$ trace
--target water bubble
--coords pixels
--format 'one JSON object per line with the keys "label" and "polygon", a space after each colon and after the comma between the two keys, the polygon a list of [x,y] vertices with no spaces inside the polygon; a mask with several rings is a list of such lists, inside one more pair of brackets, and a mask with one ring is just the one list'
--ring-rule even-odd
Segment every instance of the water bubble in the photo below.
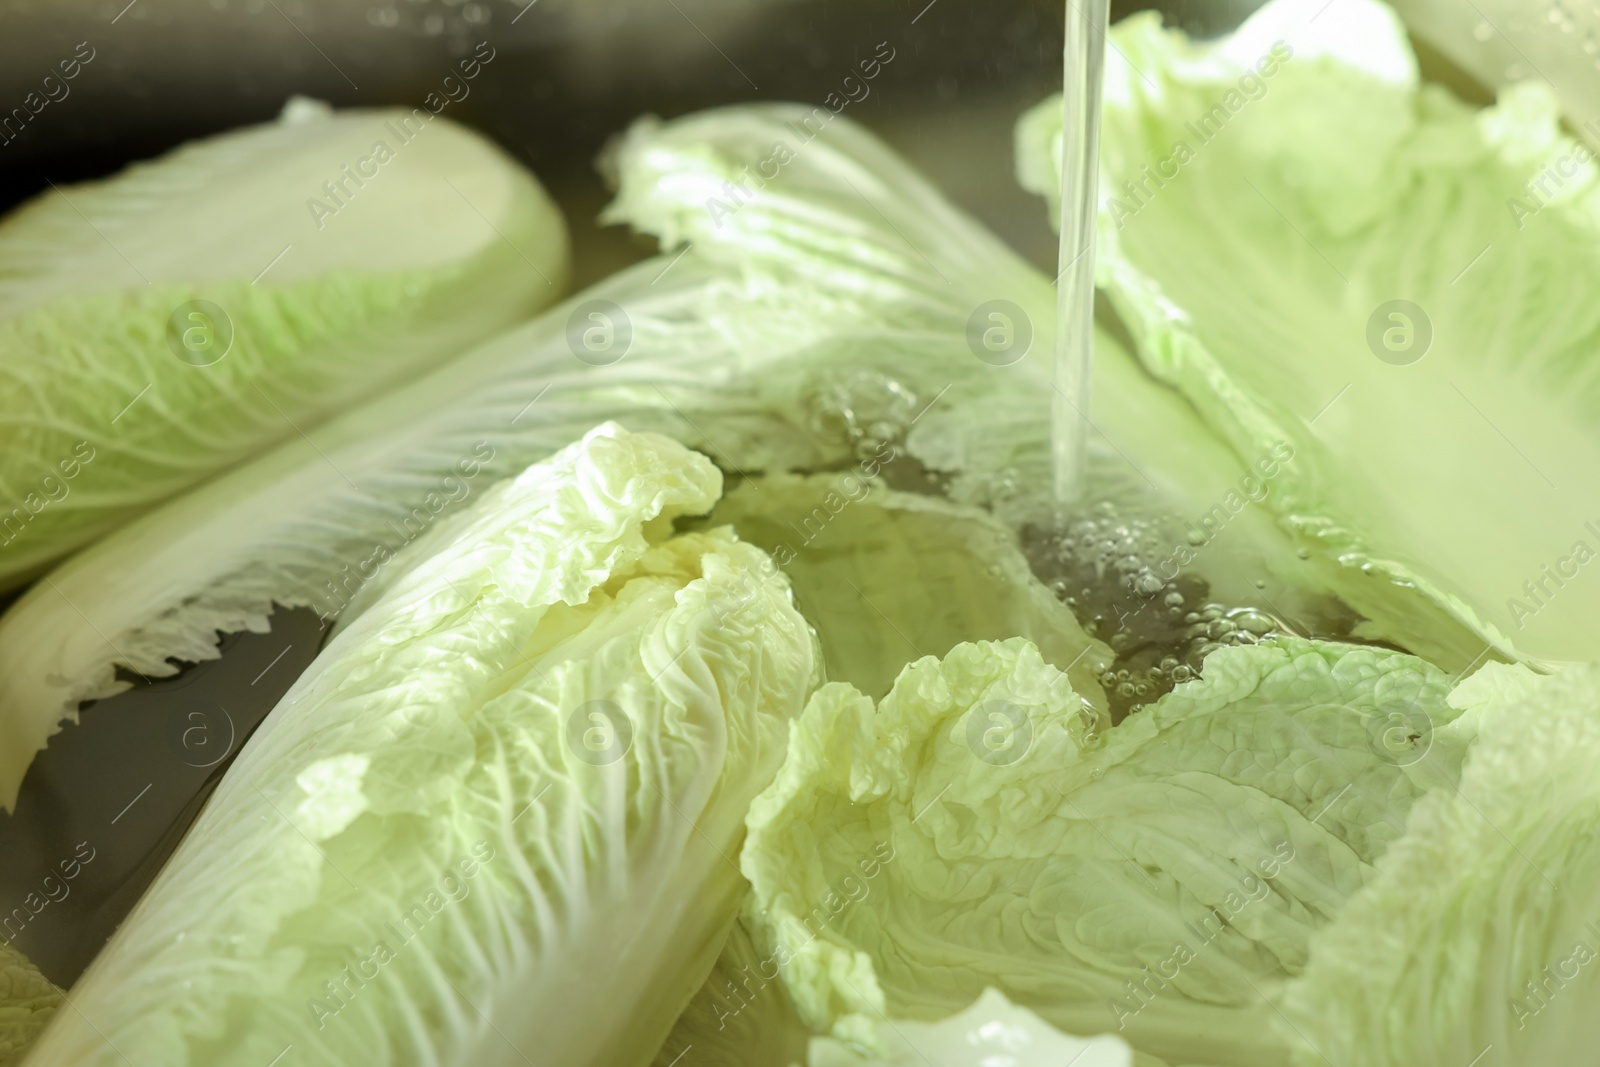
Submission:
{"label": "water bubble", "polygon": [[1481,21],[1473,28],[1473,35],[1475,39],[1481,42],[1487,42],[1493,37],[1495,32],[1493,27],[1488,21]]}
{"label": "water bubble", "polygon": [[[1234,617],[1249,610],[1208,601],[1205,582],[1191,572],[1164,582],[1158,572],[1171,547],[1184,536],[1177,520],[1129,515],[1106,502],[1050,528],[1025,527],[1023,543],[1036,574],[1059,595],[1066,590],[1076,590],[1069,605],[1088,633],[1110,645],[1117,659],[1100,678],[1115,723],[1197,675],[1204,655],[1217,648],[1253,644],[1259,636]],[[1159,597],[1158,610],[1150,610],[1152,600]]]}
{"label": "water bubble", "polygon": [[1261,612],[1247,607],[1230,614],[1231,620],[1241,629],[1256,635],[1261,636],[1271,633],[1278,627],[1273,619]]}
{"label": "water bubble", "polygon": [[876,372],[858,371],[844,376],[831,376],[806,392],[806,402],[810,428],[825,440],[850,445],[860,454],[876,452],[883,444],[902,438],[921,407],[917,395],[901,383]]}

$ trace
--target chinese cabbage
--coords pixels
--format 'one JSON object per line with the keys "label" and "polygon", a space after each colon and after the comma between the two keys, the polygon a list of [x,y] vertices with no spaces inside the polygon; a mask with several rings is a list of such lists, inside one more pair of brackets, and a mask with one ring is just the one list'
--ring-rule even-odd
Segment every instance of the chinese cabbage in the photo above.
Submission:
{"label": "chinese cabbage", "polygon": [[1366,881],[1418,798],[1454,782],[1470,733],[1454,729],[1448,678],[1424,661],[1395,652],[1285,638],[1211,654],[1204,675],[1107,731],[1099,731],[1063,677],[1024,640],[966,645],[908,666],[878,706],[845,684],[824,685],[794,725],[783,769],[752,807],[741,865],[752,887],[757,946],[775,961],[804,1023],[818,1031],[882,1054],[881,1018],[932,1020],[960,1010],[989,985],[1067,1033],[1114,1032],[1140,1053],[1186,1064],[1279,1066],[1290,1048],[1274,1028],[1271,997],[1306,966],[1312,937]]}
{"label": "chinese cabbage", "polygon": [[799,711],[816,673],[813,639],[780,580],[758,580],[764,555],[723,529],[668,538],[673,516],[707,510],[720,490],[720,475],[708,460],[658,435],[627,433],[610,424],[483,495],[442,551],[420,560],[359,618],[339,632],[251,738],[175,854],[71,994],[74,1010],[53,1020],[33,1054],[44,1063],[261,1066],[291,1049],[296,1064],[560,1064],[576,1067],[646,1065],[711,965],[734,919],[743,885],[734,861],[748,804],[781,761],[787,720]]}
{"label": "chinese cabbage", "polygon": [[[1488,653],[1549,663],[1593,660],[1600,627],[1600,588],[1582,570],[1600,551],[1600,522],[1590,506],[1600,469],[1599,396],[1591,369],[1600,345],[1600,314],[1588,297],[1600,278],[1600,202],[1591,153],[1562,131],[1554,97],[1536,82],[1511,85],[1494,106],[1478,111],[1419,80],[1415,58],[1394,12],[1373,0],[1272,0],[1230,39],[1197,45],[1143,13],[1114,29],[1102,130],[1100,285],[1134,338],[1137,354],[1158,378],[1176,385],[1240,455],[1288,439],[1299,457],[1268,503],[1335,593],[1370,619],[1365,631],[1462,670]],[[1046,102],[1020,125],[1019,169],[1026,185],[1056,196],[1060,102]]]}
{"label": "chinese cabbage", "polygon": [[534,177],[484,138],[424,110],[338,110],[297,98],[278,121],[199,140],[101,181],[52,188],[0,221],[0,590],[15,587],[50,563],[222,468],[262,450],[553,302],[565,284],[568,258],[565,222]]}
{"label": "chinese cabbage", "polygon": [[1600,758],[1600,668],[1586,667],[1543,678],[1521,667],[1491,663],[1458,687],[1450,700],[1478,722],[1478,735],[1457,788],[1425,798],[1414,807],[1406,833],[1378,862],[1375,877],[1355,895],[1334,923],[1313,937],[1310,965],[1285,991],[1280,1029],[1295,1047],[1294,1064],[1378,1067],[1567,1065],[1588,1062],[1600,1031],[1594,1011],[1600,976],[1600,837],[1600,786],[1593,771]]}
{"label": "chinese cabbage", "polygon": [[1060,1033],[1027,1010],[1015,1006],[998,990],[989,988],[963,1012],[933,1024],[883,1019],[878,1030],[887,1054],[863,1057],[854,1049],[830,1038],[816,1038],[812,1043],[807,1067],[1064,1067],[1133,1067],[1132,1055],[1124,1041],[1106,1034],[1088,1040]]}
{"label": "chinese cabbage", "polygon": [[[965,328],[975,306],[996,293],[1037,293],[1048,308],[1049,284],[863,130],[840,118],[794,159],[779,182],[720,229],[708,221],[698,185],[760,158],[808,112],[794,105],[760,105],[637,124],[612,157],[620,187],[614,216],[676,241],[692,227],[693,246],[630,268],[453,362],[165,505],[65,563],[0,619],[0,803],[9,807],[33,754],[82,701],[119,692],[117,666],[153,677],[172,674],[174,662],[216,658],[216,631],[265,630],[273,605],[308,606],[335,621],[370,582],[378,590],[394,578],[393,556],[478,496],[485,483],[514,473],[611,417],[701,448],[731,473],[830,466],[894,436],[916,451],[923,429],[974,412],[1010,411],[1005,434],[960,417],[967,429],[945,435],[940,461],[963,465],[976,493],[1019,454],[1047,456],[1047,409],[1029,362],[995,368],[973,357]],[[935,253],[959,258],[961,270],[926,258]]]}
{"label": "chinese cabbage", "polygon": [[808,477],[775,475],[743,482],[728,494],[705,521],[732,524],[743,539],[768,551],[793,587],[796,604],[818,634],[829,680],[846,682],[875,699],[887,694],[903,665],[926,656],[941,656],[960,643],[1022,636],[1038,646],[1047,663],[1069,674],[1075,690],[1102,711],[1106,704],[1097,679],[1111,660],[1110,649],[1086,636],[1069,609],[1033,576],[1010,531],[981,510],[922,495],[892,490],[860,469]]}
{"label": "chinese cabbage", "polygon": [[0,1067],[12,1067],[21,1063],[25,1053],[59,1007],[63,999],[62,992],[40,973],[27,958],[7,942],[0,941]]}

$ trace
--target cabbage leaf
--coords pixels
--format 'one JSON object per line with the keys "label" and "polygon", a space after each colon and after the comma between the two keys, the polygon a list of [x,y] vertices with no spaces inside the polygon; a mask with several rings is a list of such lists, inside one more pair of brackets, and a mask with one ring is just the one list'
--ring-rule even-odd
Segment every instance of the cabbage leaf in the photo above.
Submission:
{"label": "cabbage leaf", "polygon": [[197,141],[103,180],[50,189],[0,221],[0,588],[15,587],[54,561],[213,473],[276,443],[554,302],[567,280],[567,237],[560,214],[533,176],[481,136],[420,109],[339,111],[297,98],[278,121]]}
{"label": "cabbage leaf", "polygon": [[1421,659],[1385,650],[1285,638],[1211,654],[1204,675],[1107,731],[1098,731],[1064,678],[1025,640],[960,645],[942,660],[923,659],[908,667],[878,705],[843,683],[822,686],[794,726],[783,769],[751,808],[741,866],[754,891],[746,916],[808,1027],[884,1055],[881,1019],[934,1020],[959,1011],[990,986],[1067,1033],[1116,1033],[1140,1053],[1183,1064],[1278,1065],[1291,1047],[1273,1026],[1275,994],[1306,966],[1312,938],[1373,875],[1373,865],[1400,833],[1416,799],[1454,783],[1471,732],[1449,729],[1459,711],[1446,702],[1450,679]]}
{"label": "cabbage leaf", "polygon": [[697,1067],[789,1067],[806,1063],[810,1032],[799,1019],[770,959],[757,950],[745,919],[736,922],[708,978],[677,1020],[651,1067],[678,1067],[691,1061]]}
{"label": "cabbage leaf", "polygon": [[[1592,154],[1562,131],[1554,97],[1538,83],[1515,84],[1480,112],[1419,79],[1416,60],[1394,12],[1371,0],[1274,0],[1223,42],[1196,44],[1143,13],[1113,30],[1104,113],[1098,280],[1153,375],[1178,387],[1241,456],[1287,439],[1298,454],[1268,502],[1300,549],[1314,557],[1329,588],[1370,619],[1367,631],[1460,670],[1489,653],[1550,663],[1591,660],[1600,630],[1600,586],[1582,572],[1600,550],[1593,500],[1600,485],[1599,396],[1592,368],[1600,345],[1600,311],[1588,296],[1600,282],[1600,202]],[[1020,125],[1019,171],[1025,184],[1057,197],[1059,102],[1046,102]]]}
{"label": "cabbage leaf", "polygon": [[414,564],[386,595],[335,637],[252,737],[172,859],[72,992],[74,1012],[56,1016],[34,1052],[40,1063],[261,1065],[287,1050],[302,1064],[646,1065],[711,966],[735,918],[743,886],[734,857],[751,797],[770,780],[783,754],[787,720],[799,712],[817,674],[813,637],[761,553],[724,529],[669,537],[674,516],[709,509],[721,487],[712,463],[665,438],[606,426],[483,495],[448,546]]}
{"label": "cabbage leaf", "polygon": [[[792,588],[796,605],[818,635],[826,675],[876,698],[887,695],[899,670],[913,659],[944,654],[960,643],[1020,635],[1036,643],[1046,661],[1066,673],[1100,722],[1107,707],[1098,679],[1110,650],[1086,637],[1069,610],[1031,575],[1010,531],[980,510],[931,497],[891,490],[876,475],[887,452],[845,471],[804,477],[780,474],[747,480],[731,490],[704,521],[708,525],[730,524],[744,540],[770,552]],[[695,1063],[711,1067],[781,1067],[804,1060],[808,1031],[800,1022],[770,959],[755,950],[747,928],[755,921],[748,915],[735,929],[712,974],[681,1017],[658,1056],[656,1067],[665,1067],[690,1048]]]}
{"label": "cabbage leaf", "polygon": [[62,1003],[63,993],[40,973],[25,956],[7,942],[0,941],[0,1067],[11,1067],[21,1063],[28,1049]]}
{"label": "cabbage leaf", "polygon": [[1588,1062],[1598,1035],[1593,1007],[1600,990],[1600,935],[1595,928],[1600,909],[1600,786],[1593,771],[1600,756],[1600,668],[1588,667],[1541,677],[1522,667],[1491,664],[1459,686],[1450,701],[1475,720],[1478,734],[1457,789],[1441,792],[1416,804],[1405,834],[1378,862],[1376,875],[1312,941],[1311,965],[1285,990],[1283,1032],[1296,1048],[1294,1064],[1360,1064],[1375,1067],[1438,1067],[1475,1062],[1480,1067]]}
{"label": "cabbage leaf", "polygon": [[934,1024],[884,1019],[878,1027],[887,1054],[863,1057],[857,1050],[827,1037],[815,1039],[811,1045],[807,1067],[1052,1067],[1132,1067],[1132,1053],[1122,1040],[1106,1034],[1087,1040],[1059,1033],[1028,1010],[1014,1006],[999,990],[989,988],[964,1011]]}
{"label": "cabbage leaf", "polygon": [[[393,557],[478,497],[485,485],[548,455],[607,418],[671,436],[705,452],[730,473],[824,467],[869,455],[888,438],[907,438],[914,453],[926,428],[961,421],[963,429],[925,437],[939,444],[938,462],[962,466],[971,495],[982,494],[1018,456],[1047,457],[1047,407],[1030,360],[997,367],[975,359],[965,332],[975,306],[998,292],[1048,307],[1049,284],[864,131],[839,118],[785,168],[784,176],[719,227],[710,222],[702,189],[755,164],[809,112],[792,105],[762,105],[636,124],[611,160],[620,185],[613,216],[687,247],[614,275],[544,316],[171,502],[70,560],[22,598],[0,622],[0,802],[9,807],[33,754],[82,701],[119,692],[117,665],[154,678],[175,672],[174,662],[216,658],[216,631],[265,630],[273,605],[313,607],[331,621],[348,616],[396,577]],[[996,410],[1010,411],[1004,433],[986,425]]]}
{"label": "cabbage leaf", "polygon": [[1068,674],[1076,691],[1102,711],[1106,704],[1098,679],[1111,660],[1110,649],[1085,635],[1070,610],[1032,575],[1011,531],[980,510],[923,495],[892,490],[865,472],[878,469],[868,460],[868,467],[812,476],[775,475],[743,482],[718,503],[706,522],[732,524],[743,539],[769,552],[789,580],[799,609],[819,635],[828,680],[846,682],[874,700],[886,696],[902,667],[917,658],[943,655],[960,643],[1020,636],[1034,642],[1047,662]]}
{"label": "cabbage leaf", "polygon": [[[989,507],[1010,521],[1039,511],[1037,487],[1049,484],[1049,348],[1055,303],[1052,286],[865,131],[838,117],[728,215],[707,209],[774,152],[816,116],[794,105],[755,105],[636,123],[609,158],[619,191],[608,216],[682,247],[605,280],[550,313],[166,505],[62,565],[0,619],[0,803],[9,806],[32,755],[82,701],[118,692],[117,666],[155,678],[216,655],[216,631],[265,630],[273,604],[313,607],[331,621],[351,615],[395,577],[394,554],[444,523],[495,478],[510,475],[612,416],[702,449],[730,474],[850,466],[895,442],[905,464],[939,473],[956,502]],[[1097,337],[1095,483],[1107,497],[1144,500],[1197,522],[1221,509],[1227,526],[1195,563],[1226,579],[1228,602],[1245,605],[1266,580],[1305,566],[1285,544],[1262,549],[1260,537],[1284,539],[1259,505],[1242,503],[1252,470],[1206,431],[1187,400],[1151,379],[1108,335]],[[981,307],[999,298],[1017,305],[1035,340],[1016,362],[978,359],[968,329]]]}

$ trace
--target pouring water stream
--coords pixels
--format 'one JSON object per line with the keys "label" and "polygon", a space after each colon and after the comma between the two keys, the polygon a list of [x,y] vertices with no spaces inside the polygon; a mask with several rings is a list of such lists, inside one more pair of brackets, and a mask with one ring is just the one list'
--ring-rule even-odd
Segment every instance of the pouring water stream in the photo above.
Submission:
{"label": "pouring water stream", "polygon": [[1062,505],[1076,503],[1085,491],[1094,327],[1094,281],[1099,133],[1106,35],[1109,22],[1109,0],[1066,0],[1064,67],[1061,222],[1058,265],[1052,436],[1055,498]]}

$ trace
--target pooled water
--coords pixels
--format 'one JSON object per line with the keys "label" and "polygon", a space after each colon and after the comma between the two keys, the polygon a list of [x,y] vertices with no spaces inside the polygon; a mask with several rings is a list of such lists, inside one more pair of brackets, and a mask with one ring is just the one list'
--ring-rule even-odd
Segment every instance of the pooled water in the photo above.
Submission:
{"label": "pooled water", "polygon": [[1222,646],[1254,644],[1283,630],[1281,622],[1254,608],[1213,601],[1207,579],[1185,570],[1165,579],[1156,570],[1171,554],[1172,522],[1129,513],[1110,503],[1099,503],[1058,526],[1028,525],[1021,532],[1023,549],[1035,573],[1072,609],[1086,632],[1110,646],[1116,659],[1101,677],[1115,723],[1200,674],[1204,657]]}

